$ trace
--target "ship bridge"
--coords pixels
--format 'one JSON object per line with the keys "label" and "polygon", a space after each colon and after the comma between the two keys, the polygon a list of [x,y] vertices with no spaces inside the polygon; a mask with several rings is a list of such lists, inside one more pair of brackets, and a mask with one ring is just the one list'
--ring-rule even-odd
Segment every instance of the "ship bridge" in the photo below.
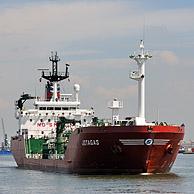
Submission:
{"label": "ship bridge", "polygon": [[[69,66],[67,63],[66,66],[65,73],[58,71],[58,63],[60,60],[56,53],[54,56],[52,52],[52,56],[48,59],[52,62],[52,71],[50,72],[42,68],[42,74],[41,78],[47,80],[45,86],[45,95],[44,100],[39,97],[32,97],[28,94],[23,94],[20,99],[16,103],[16,117],[19,121],[19,134],[26,134],[27,138],[36,137],[34,138],[46,137],[50,137],[55,136],[56,130],[56,124],[60,117],[71,120],[75,120],[74,126],[68,124],[68,129],[73,130],[76,128],[92,125],[94,114],[93,109],[80,109],[80,102],[79,98],[80,84],[73,84],[74,94],[62,94],[60,91],[60,82],[65,79],[69,78]],[[35,101],[33,102],[34,107],[29,109],[24,107],[25,102],[30,99]]]}

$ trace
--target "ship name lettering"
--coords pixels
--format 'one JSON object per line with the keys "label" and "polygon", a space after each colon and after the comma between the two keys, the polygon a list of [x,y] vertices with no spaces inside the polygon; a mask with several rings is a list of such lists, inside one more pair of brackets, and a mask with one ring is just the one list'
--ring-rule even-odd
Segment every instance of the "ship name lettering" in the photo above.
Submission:
{"label": "ship name lettering", "polygon": [[82,146],[98,146],[99,144],[99,140],[84,140],[86,139],[82,140]]}
{"label": "ship name lettering", "polygon": [[37,127],[56,127],[58,125],[56,123],[52,123],[48,122],[49,123],[39,122],[41,123],[37,123]]}

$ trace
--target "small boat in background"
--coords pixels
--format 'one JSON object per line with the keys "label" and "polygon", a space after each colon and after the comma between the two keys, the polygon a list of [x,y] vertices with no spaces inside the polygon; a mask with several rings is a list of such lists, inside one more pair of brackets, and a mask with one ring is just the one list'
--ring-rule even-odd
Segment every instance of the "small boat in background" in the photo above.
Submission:
{"label": "small boat in background", "polygon": [[194,141],[193,143],[190,139],[190,142],[184,145],[184,150],[183,154],[194,154]]}
{"label": "small boat in background", "polygon": [[185,152],[185,148],[186,147],[182,146],[179,148],[179,152],[177,153],[184,153]]}
{"label": "small boat in background", "polygon": [[183,153],[184,154],[194,154],[194,148],[190,147],[188,147],[188,149],[187,147]]}
{"label": "small boat in background", "polygon": [[11,153],[10,146],[8,141],[8,137],[6,133],[5,134],[5,130],[3,118],[1,119],[2,123],[2,128],[3,132],[4,140],[1,144],[0,151],[0,155],[10,155]]}
{"label": "small boat in background", "polygon": [[12,154],[10,150],[8,149],[1,149],[0,151],[0,155],[11,155]]}
{"label": "small boat in background", "polygon": [[179,150],[179,153],[188,154],[194,154],[194,142],[190,140],[189,142],[184,142],[181,146]]}

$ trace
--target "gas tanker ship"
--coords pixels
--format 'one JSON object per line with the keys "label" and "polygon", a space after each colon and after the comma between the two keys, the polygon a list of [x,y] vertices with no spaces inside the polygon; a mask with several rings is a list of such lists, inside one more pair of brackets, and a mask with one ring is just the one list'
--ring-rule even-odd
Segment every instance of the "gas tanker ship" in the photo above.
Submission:
{"label": "gas tanker ship", "polygon": [[[69,78],[69,66],[67,63],[65,72],[58,72],[58,66],[59,58],[57,53],[51,55],[50,60],[53,68],[49,71],[42,69],[41,79],[47,80],[45,88],[45,98],[41,99],[40,97],[23,94],[15,104],[16,112],[16,117],[19,123],[19,128],[16,135],[11,138],[11,150],[19,168],[42,170],[68,173],[87,174],[126,174],[149,173],[167,173],[171,168],[175,160],[179,150],[180,144],[183,139],[184,133],[184,124],[180,125],[169,125],[165,122],[147,122],[145,118],[145,62],[152,56],[144,52],[144,44],[142,40],[140,43],[140,54],[130,56],[131,59],[135,60],[138,66],[138,70],[131,72],[130,77],[138,82],[138,113],[137,117],[127,117],[121,120],[119,116],[119,109],[123,107],[123,102],[116,99],[110,102],[108,106],[112,111],[112,118],[110,121],[96,117],[93,108],[89,109],[84,109],[80,108],[79,92],[81,87],[77,84],[74,85],[74,94],[62,94],[60,90],[60,82]],[[24,103],[28,100],[33,100],[33,107],[30,109],[25,108]]]}

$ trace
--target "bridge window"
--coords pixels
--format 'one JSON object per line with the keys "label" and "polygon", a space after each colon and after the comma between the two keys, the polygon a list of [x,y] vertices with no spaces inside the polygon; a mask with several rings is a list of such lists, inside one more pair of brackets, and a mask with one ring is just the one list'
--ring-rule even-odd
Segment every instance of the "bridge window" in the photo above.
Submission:
{"label": "bridge window", "polygon": [[70,107],[70,110],[75,110],[77,108],[75,107]]}
{"label": "bridge window", "polygon": [[39,107],[39,110],[46,110],[46,107]]}
{"label": "bridge window", "polygon": [[55,107],[55,110],[61,110],[61,107]]}
{"label": "bridge window", "polygon": [[47,110],[53,110],[55,108],[51,107],[47,107]]}

